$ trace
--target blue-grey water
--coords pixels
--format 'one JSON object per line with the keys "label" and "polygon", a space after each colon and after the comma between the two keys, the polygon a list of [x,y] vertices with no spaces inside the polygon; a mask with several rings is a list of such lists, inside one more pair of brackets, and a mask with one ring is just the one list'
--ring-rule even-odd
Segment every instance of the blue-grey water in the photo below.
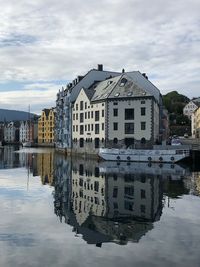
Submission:
{"label": "blue-grey water", "polygon": [[8,146],[0,150],[0,267],[65,266],[95,266],[113,267],[138,266],[200,266],[200,255],[199,251],[200,237],[200,172],[192,170],[187,166],[165,164],[161,165],[141,163],[123,163],[99,162],[86,159],[75,158],[71,159],[55,153],[53,149],[20,149]]}

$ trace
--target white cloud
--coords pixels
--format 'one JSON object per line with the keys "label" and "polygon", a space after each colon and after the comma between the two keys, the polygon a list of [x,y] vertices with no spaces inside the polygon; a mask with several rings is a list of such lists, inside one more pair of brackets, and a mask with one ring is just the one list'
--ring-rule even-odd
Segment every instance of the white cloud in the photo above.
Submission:
{"label": "white cloud", "polygon": [[[171,90],[176,90],[189,96],[198,96],[199,84],[200,80],[199,75],[200,64],[198,59],[200,58],[199,44],[200,40],[199,35],[200,20],[199,16],[200,2],[196,0],[186,1],[147,1],[129,0],[125,1],[119,0],[112,1],[104,0],[96,2],[91,0],[83,1],[79,0],[71,1],[36,0],[32,4],[25,1],[17,3],[13,0],[7,2],[0,0],[2,15],[0,19],[0,78],[0,82],[13,81],[43,81],[47,82],[60,79],[71,80],[77,75],[86,73],[90,68],[94,68],[99,63],[103,63],[106,69],[110,70],[119,71],[123,68],[128,71],[135,70],[146,72],[153,83],[164,93]],[[8,105],[10,103],[7,96]]]}

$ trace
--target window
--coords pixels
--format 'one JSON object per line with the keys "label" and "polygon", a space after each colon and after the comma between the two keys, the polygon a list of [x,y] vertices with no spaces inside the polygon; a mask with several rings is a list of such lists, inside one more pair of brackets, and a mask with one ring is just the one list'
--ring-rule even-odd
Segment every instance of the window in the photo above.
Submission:
{"label": "window", "polygon": [[124,204],[124,208],[127,210],[133,211],[133,203],[128,201],[125,201]]}
{"label": "window", "polygon": [[124,195],[133,196],[134,194],[134,187],[132,186],[128,186],[130,187],[125,187],[124,190]]}
{"label": "window", "polygon": [[95,121],[99,121],[99,111],[95,111]]}
{"label": "window", "polygon": [[95,124],[95,134],[99,134],[99,124]]}
{"label": "window", "polygon": [[78,110],[78,104],[76,104],[76,110]]}
{"label": "window", "polygon": [[126,84],[127,80],[126,78],[122,78],[120,82],[120,86],[124,86]]}
{"label": "window", "polygon": [[141,130],[146,130],[146,122],[141,122]]}
{"label": "window", "polygon": [[75,114],[73,114],[73,120],[75,120]]}
{"label": "window", "polygon": [[83,110],[83,101],[81,101],[80,104],[80,110]]}
{"label": "window", "polygon": [[146,198],[146,194],[145,190],[141,189],[141,198],[144,199]]}
{"label": "window", "polygon": [[145,104],[145,100],[143,100],[142,99],[141,104]]}
{"label": "window", "polygon": [[118,105],[118,102],[114,102],[113,105]]}
{"label": "window", "polygon": [[80,125],[80,134],[84,134],[84,130],[83,125]]}
{"label": "window", "polygon": [[84,113],[80,113],[80,123],[84,122]]}
{"label": "window", "polygon": [[117,198],[118,192],[118,188],[117,187],[113,189],[113,198]]}
{"label": "window", "polygon": [[114,144],[117,144],[118,143],[118,139],[116,138],[114,138],[113,141]]}
{"label": "window", "polygon": [[85,119],[87,119],[87,112],[85,112]]}
{"label": "window", "polygon": [[145,107],[141,107],[141,116],[145,116],[146,114],[146,108]]}
{"label": "window", "polygon": [[87,125],[85,125],[85,131],[87,131]]}
{"label": "window", "polygon": [[78,113],[76,113],[76,120],[78,120]]}
{"label": "window", "polygon": [[118,130],[118,123],[114,122],[113,125],[113,129],[114,131]]}
{"label": "window", "polygon": [[85,102],[85,109],[87,109],[87,102]]}
{"label": "window", "polygon": [[90,112],[88,112],[88,119],[90,119]]}
{"label": "window", "polygon": [[93,124],[91,124],[91,131],[93,131]]}
{"label": "window", "polygon": [[90,131],[90,124],[88,124],[88,131]]}
{"label": "window", "polygon": [[73,132],[75,132],[75,126],[73,124]]}
{"label": "window", "polygon": [[125,134],[134,134],[134,123],[125,123]]}
{"label": "window", "polygon": [[134,109],[133,108],[131,109],[125,109],[125,120],[134,120]]}
{"label": "window", "polygon": [[[97,193],[99,190],[99,183],[100,182],[96,181],[94,183],[94,189]],[[99,175],[98,175],[94,177],[99,177]],[[96,169],[96,168],[95,167],[95,169]]]}
{"label": "window", "polygon": [[141,212],[145,213],[146,208],[145,205],[141,205],[140,208]]}
{"label": "window", "polygon": [[104,117],[104,110],[102,110],[102,117]]}
{"label": "window", "polygon": [[91,111],[91,118],[93,118],[93,111]]}
{"label": "window", "polygon": [[118,109],[113,109],[113,116],[116,117],[118,116]]}
{"label": "window", "polygon": [[113,203],[113,208],[116,209],[118,209],[118,203],[116,202]]}
{"label": "window", "polygon": [[76,125],[76,132],[78,132],[78,125]]}
{"label": "window", "polygon": [[102,123],[102,131],[104,131],[104,123]]}

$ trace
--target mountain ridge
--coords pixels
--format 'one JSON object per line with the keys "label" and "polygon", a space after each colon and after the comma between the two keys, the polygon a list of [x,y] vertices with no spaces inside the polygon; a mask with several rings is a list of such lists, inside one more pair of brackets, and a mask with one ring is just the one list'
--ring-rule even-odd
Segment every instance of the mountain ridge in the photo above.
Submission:
{"label": "mountain ridge", "polygon": [[[0,122],[6,122],[15,121],[19,121],[28,120],[29,118],[29,112],[23,111],[13,110],[5,109],[1,109],[0,107]],[[32,118],[36,116],[39,116],[33,113],[30,113],[30,118]]]}

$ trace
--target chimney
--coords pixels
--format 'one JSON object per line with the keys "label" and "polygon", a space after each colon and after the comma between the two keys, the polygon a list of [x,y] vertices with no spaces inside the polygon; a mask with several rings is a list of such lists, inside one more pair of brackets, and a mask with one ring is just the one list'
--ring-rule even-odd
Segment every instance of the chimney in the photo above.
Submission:
{"label": "chimney", "polygon": [[103,65],[102,64],[98,64],[98,71],[103,71]]}
{"label": "chimney", "polygon": [[148,75],[147,77],[146,73],[142,73],[142,74],[148,81]]}
{"label": "chimney", "polygon": [[125,69],[123,67],[122,72],[123,73],[125,73]]}

